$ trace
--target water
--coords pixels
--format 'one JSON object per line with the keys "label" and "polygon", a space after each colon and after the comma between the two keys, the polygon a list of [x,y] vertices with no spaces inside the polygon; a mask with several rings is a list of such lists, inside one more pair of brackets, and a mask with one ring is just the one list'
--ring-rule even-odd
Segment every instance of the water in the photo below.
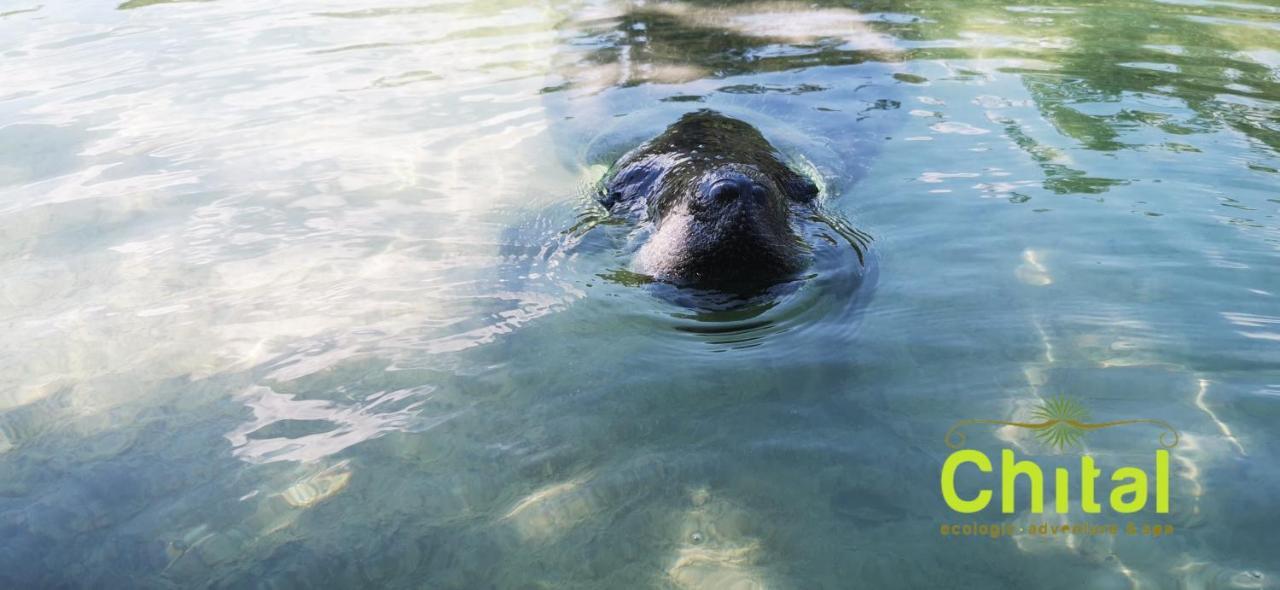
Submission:
{"label": "water", "polygon": [[[1006,3],[948,0],[721,5],[709,2],[205,2],[45,3],[17,0],[0,11],[0,295],[0,587],[38,587],[835,588],[840,587],[1277,588],[1280,390],[1280,222],[1280,8],[1261,2],[1149,1]],[[824,206],[874,238],[867,263],[874,273],[854,291],[821,279],[772,304],[720,314],[686,309],[631,279],[611,239],[628,228],[602,225],[588,193],[613,157],[698,107],[747,119],[824,185]],[[1142,417],[1176,425],[1171,515],[1071,515],[1071,521],[1174,523],[1173,537],[942,538],[938,524],[970,520],[945,508],[937,489],[946,429],[958,418],[1022,418],[1040,400],[1065,393],[1083,400],[1097,420]],[[1088,450],[1103,461],[1147,464],[1157,432],[1130,427],[1089,435]],[[1065,463],[1017,431],[973,428],[971,443]],[[995,513],[973,521],[1029,522]]]}

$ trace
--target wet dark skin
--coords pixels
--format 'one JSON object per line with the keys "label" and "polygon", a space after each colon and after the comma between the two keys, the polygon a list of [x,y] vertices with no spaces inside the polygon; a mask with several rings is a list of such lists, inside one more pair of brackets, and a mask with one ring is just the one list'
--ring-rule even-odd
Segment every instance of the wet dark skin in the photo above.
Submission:
{"label": "wet dark skin", "polygon": [[800,236],[796,223],[812,214],[818,189],[809,179],[788,168],[775,148],[752,125],[706,109],[685,115],[658,136],[622,157],[613,167],[599,199],[611,214],[628,217],[648,226],[650,233],[636,255],[635,270],[664,282],[677,285],[740,292],[756,290],[791,279],[809,264],[812,249]]}

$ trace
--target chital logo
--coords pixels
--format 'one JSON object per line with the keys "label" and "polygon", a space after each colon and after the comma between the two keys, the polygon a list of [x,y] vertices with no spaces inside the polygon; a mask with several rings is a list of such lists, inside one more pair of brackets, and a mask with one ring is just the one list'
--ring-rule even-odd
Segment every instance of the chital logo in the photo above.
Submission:
{"label": "chital logo", "polygon": [[[962,497],[956,488],[956,474],[963,469],[975,469],[984,474],[993,472],[995,465],[988,455],[979,450],[965,448],[964,427],[978,425],[1006,426],[1032,430],[1039,441],[1051,450],[1062,452],[1081,446],[1083,438],[1091,431],[1131,425],[1146,425],[1160,427],[1159,447],[1154,450],[1151,467],[1152,477],[1143,467],[1121,466],[1110,473],[1109,478],[1114,484],[1106,501],[1112,511],[1123,514],[1135,513],[1147,507],[1150,485],[1154,484],[1155,512],[1161,514],[1169,513],[1169,450],[1178,444],[1179,433],[1165,421],[1151,419],[1125,419],[1091,423],[1089,412],[1078,400],[1064,397],[1046,399],[1032,413],[1033,421],[1024,422],[988,419],[967,419],[956,422],[946,433],[944,441],[953,451],[943,464],[940,481],[943,498],[953,511],[968,514],[982,511],[992,503],[994,489],[987,487],[968,497]],[[1015,513],[1015,486],[1019,477],[1025,477],[1030,485],[1030,512],[1037,514],[1044,512],[1045,472],[1033,459],[1018,460],[1013,449],[1001,449],[999,462],[1000,506],[1003,513]],[[1081,511],[1095,514],[1102,512],[1102,503],[1096,496],[1096,481],[1103,473],[1091,455],[1081,453],[1078,472],[1062,467],[1054,469],[1055,512],[1066,513],[1070,510],[1073,487],[1077,489]]]}

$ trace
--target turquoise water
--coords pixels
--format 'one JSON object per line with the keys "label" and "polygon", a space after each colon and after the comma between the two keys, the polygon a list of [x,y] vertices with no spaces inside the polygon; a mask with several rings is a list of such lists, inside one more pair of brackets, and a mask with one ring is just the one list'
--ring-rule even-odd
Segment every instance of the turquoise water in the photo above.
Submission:
{"label": "turquoise water", "polygon": [[[1280,221],[1280,8],[1264,2],[1148,1],[1008,3],[949,0],[843,3],[286,1],[11,3],[0,14],[0,383],[0,587],[809,588],[1277,588],[1280,472]],[[614,157],[694,109],[712,108],[752,123],[823,187],[823,205],[872,237],[864,283],[855,287],[830,268],[780,300],[729,313],[686,309],[627,276],[626,227],[604,223],[589,193]],[[1182,436],[1171,454],[1171,513],[1035,515],[1021,512],[957,515],[944,505],[938,486],[946,430],[959,419],[1029,420],[1036,405],[1058,394],[1078,398],[1098,421],[1138,418],[1168,421]],[[940,524],[1061,522],[1171,524],[1172,536],[942,537]],[[1088,433],[1084,446],[1105,467],[1150,464],[1159,429],[1133,426]],[[1078,450],[1055,454],[1019,429],[969,426],[968,443],[995,456],[1005,446],[1048,467],[1073,464]]]}

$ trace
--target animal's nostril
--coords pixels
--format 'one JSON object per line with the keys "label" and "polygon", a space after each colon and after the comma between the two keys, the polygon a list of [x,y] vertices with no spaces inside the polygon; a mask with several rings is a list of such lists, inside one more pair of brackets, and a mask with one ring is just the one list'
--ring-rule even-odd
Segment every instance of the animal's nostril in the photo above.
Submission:
{"label": "animal's nostril", "polygon": [[742,192],[741,187],[738,182],[731,180],[721,180],[712,185],[707,196],[716,201],[729,201],[739,198]]}
{"label": "animal's nostril", "polygon": [[740,198],[752,196],[756,185],[748,180],[737,178],[727,178],[719,180],[710,187],[707,192],[707,196],[714,202],[727,202],[740,200]]}

